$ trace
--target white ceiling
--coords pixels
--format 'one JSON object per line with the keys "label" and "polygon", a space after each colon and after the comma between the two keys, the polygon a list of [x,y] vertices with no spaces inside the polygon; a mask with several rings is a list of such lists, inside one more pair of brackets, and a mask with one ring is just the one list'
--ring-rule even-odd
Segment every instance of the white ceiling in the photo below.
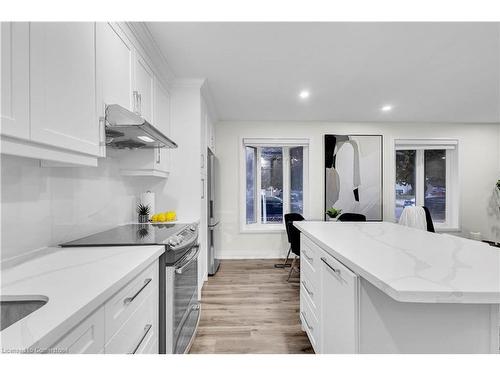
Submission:
{"label": "white ceiling", "polygon": [[[423,122],[500,122],[500,28],[498,23],[163,23],[146,23],[176,76],[188,78],[207,78],[220,120],[398,121]],[[297,94],[303,89],[310,89],[311,95],[307,101],[300,101]],[[394,105],[392,111],[384,113],[379,109],[386,104]]]}

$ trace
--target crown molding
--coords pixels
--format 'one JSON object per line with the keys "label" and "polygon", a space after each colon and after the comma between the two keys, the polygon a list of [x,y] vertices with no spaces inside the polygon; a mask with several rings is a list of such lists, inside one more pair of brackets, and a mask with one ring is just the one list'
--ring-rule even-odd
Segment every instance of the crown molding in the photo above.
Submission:
{"label": "crown molding", "polygon": [[122,22],[120,25],[123,31],[130,33],[140,46],[135,46],[140,48],[143,55],[148,56],[161,80],[169,86],[176,80],[176,76],[170,67],[167,60],[153,37],[147,25],[143,22]]}
{"label": "crown molding", "polygon": [[188,88],[199,89],[201,90],[206,81],[205,79],[193,78],[176,78],[172,83],[172,87],[175,88]]}
{"label": "crown molding", "polygon": [[213,97],[208,80],[205,80],[205,81],[201,88],[201,93],[205,101],[209,115],[214,124],[215,123],[219,121],[219,116]]}

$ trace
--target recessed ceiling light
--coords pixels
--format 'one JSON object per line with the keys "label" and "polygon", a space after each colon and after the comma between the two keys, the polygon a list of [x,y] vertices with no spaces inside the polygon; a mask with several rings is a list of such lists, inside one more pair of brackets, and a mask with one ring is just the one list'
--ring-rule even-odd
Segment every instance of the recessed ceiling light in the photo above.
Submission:
{"label": "recessed ceiling light", "polygon": [[303,90],[299,93],[299,97],[302,99],[306,99],[310,96],[310,92],[306,90]]}
{"label": "recessed ceiling light", "polygon": [[384,112],[390,112],[393,108],[393,106],[391,105],[385,105],[381,107],[381,111]]}

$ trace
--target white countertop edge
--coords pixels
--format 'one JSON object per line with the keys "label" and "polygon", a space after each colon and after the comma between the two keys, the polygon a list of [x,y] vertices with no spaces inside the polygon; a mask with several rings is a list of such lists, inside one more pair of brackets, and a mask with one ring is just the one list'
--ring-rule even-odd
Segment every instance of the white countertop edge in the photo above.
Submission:
{"label": "white countertop edge", "polygon": [[[99,307],[129,282],[142,272],[148,266],[158,259],[165,250],[164,246],[160,245],[147,245],[146,247],[150,249],[157,249],[141,262],[134,265],[130,271],[122,277],[113,283],[102,292],[90,300],[85,302],[83,306],[51,328],[39,338],[32,338],[35,340],[28,345],[22,345],[18,342],[12,342],[8,338],[14,336],[9,333],[9,329],[17,324],[7,328],[0,333],[0,346],[5,350],[11,349],[20,350],[24,346],[27,350],[40,348],[45,349],[49,348],[58,341],[73,328]],[[60,248],[61,251],[71,249],[69,248]],[[77,249],[83,249],[82,246]],[[127,246],[120,246],[122,248]]]}
{"label": "white countertop edge", "polygon": [[303,227],[302,229],[299,221],[293,224],[306,236],[314,243],[322,248],[356,274],[372,284],[376,287],[395,300],[399,302],[412,303],[445,303],[468,304],[500,304],[497,294],[476,292],[472,293],[452,292],[429,292],[416,290],[412,291],[398,291],[393,288],[375,276],[340,254],[328,245],[317,238],[311,235]]}

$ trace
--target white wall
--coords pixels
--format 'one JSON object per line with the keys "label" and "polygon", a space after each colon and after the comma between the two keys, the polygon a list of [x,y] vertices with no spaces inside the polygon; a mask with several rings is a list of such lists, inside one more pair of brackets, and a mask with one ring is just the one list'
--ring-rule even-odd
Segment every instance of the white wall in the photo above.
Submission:
{"label": "white wall", "polygon": [[134,220],[136,200],[142,191],[148,190],[152,180],[137,178],[119,176],[117,162],[110,158],[99,160],[99,167],[41,168],[39,160],[1,155],[1,260],[6,259],[41,248],[54,245],[113,227]]}
{"label": "white wall", "polygon": [[239,222],[239,177],[240,138],[247,137],[309,138],[310,142],[309,153],[309,220],[323,220],[324,200],[323,135],[327,133],[340,134],[382,134],[384,138],[384,220],[390,220],[394,217],[391,208],[386,202],[390,202],[394,193],[390,173],[393,161],[393,149],[394,139],[403,138],[450,138],[459,140],[459,160],[461,235],[466,235],[471,231],[481,231],[484,237],[500,239],[500,211],[492,204],[492,191],[500,171],[499,124],[431,124],[365,123],[269,122],[221,122],[216,125],[216,145],[220,166],[218,198],[221,220],[218,254],[221,258],[238,258],[283,257],[287,250],[286,235],[282,233],[254,234],[240,233]]}

